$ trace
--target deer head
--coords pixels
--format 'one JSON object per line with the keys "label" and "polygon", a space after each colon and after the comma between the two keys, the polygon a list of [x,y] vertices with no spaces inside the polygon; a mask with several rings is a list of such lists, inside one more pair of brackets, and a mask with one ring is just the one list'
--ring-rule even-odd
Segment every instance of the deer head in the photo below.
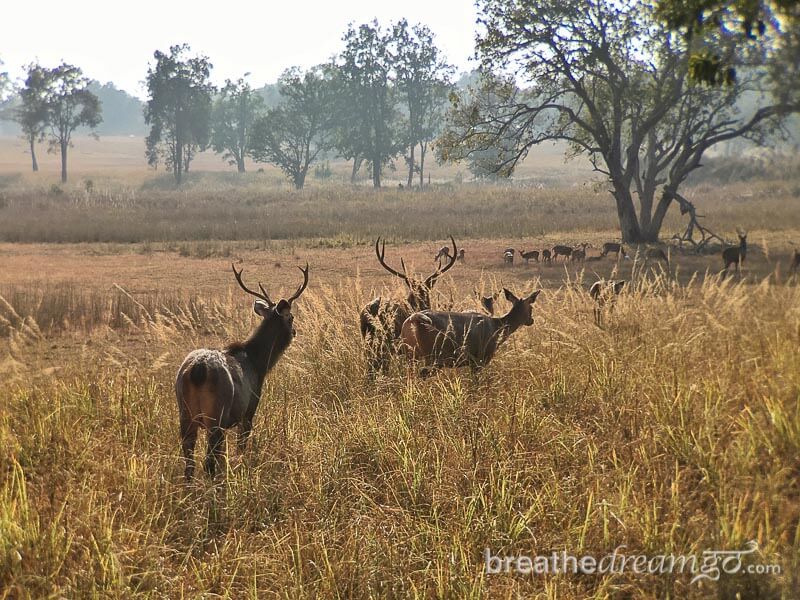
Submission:
{"label": "deer head", "polygon": [[259,281],[258,285],[260,292],[253,291],[244,284],[241,277],[243,269],[237,270],[232,262],[232,268],[236,279],[239,285],[245,292],[256,297],[253,308],[255,313],[261,317],[265,322],[279,318],[285,329],[291,332],[292,338],[296,333],[293,324],[293,316],[291,312],[292,304],[304,291],[308,284],[308,274],[309,268],[307,263],[305,268],[297,267],[303,274],[303,281],[294,294],[289,299],[282,299],[276,303],[271,300],[263,285]]}
{"label": "deer head", "polygon": [[414,311],[425,310],[431,308],[430,293],[439,277],[450,269],[455,263],[457,259],[457,248],[454,238],[450,236],[453,252],[447,256],[447,263],[443,266],[439,263],[436,270],[422,281],[416,280],[408,275],[403,259],[400,260],[402,272],[396,270],[385,262],[385,240],[381,245],[381,238],[376,239],[375,252],[381,266],[390,273],[402,279],[410,290],[406,301]]}

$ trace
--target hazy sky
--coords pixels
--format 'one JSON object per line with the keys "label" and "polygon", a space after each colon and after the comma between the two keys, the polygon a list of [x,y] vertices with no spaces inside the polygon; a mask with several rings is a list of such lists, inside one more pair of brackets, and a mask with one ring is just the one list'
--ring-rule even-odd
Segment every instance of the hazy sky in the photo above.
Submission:
{"label": "hazy sky", "polygon": [[285,68],[296,65],[306,67],[323,62],[341,48],[341,37],[349,22],[361,23],[377,17],[382,24],[405,17],[411,24],[421,22],[429,26],[436,35],[439,46],[459,71],[470,68],[475,26],[475,9],[472,0],[396,0],[384,3],[364,0],[302,1],[292,0],[248,2],[188,2],[180,0],[117,2],[106,0],[42,0],[38,2],[6,2],[0,23],[0,58],[13,76],[21,75],[21,65],[37,60],[48,67],[63,60],[81,67],[86,75],[103,83],[110,81],[130,93],[144,97],[143,80],[154,51],[178,43],[188,42],[194,51],[206,54],[214,65],[212,76],[216,84],[251,72],[250,81],[256,86],[274,82]]}

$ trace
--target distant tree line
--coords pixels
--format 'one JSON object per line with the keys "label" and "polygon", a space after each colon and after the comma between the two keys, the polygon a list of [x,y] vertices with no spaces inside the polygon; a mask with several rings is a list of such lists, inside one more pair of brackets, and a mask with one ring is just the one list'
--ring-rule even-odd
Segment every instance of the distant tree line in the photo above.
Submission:
{"label": "distant tree line", "polygon": [[157,51],[147,76],[148,99],[145,109],[145,123],[151,128],[147,140],[147,160],[153,166],[163,164],[172,171],[179,184],[197,152],[211,148],[240,172],[245,172],[245,158],[272,164],[282,170],[298,190],[304,186],[310,168],[322,156],[330,153],[353,162],[352,181],[362,166],[367,165],[373,185],[380,188],[383,170],[401,157],[407,170],[407,184],[411,186],[416,173],[423,186],[425,161],[431,143],[437,135],[448,104],[453,68],[446,62],[429,28],[402,20],[384,28],[375,21],[355,27],[351,25],[343,36],[344,48],[332,61],[305,70],[295,67],[287,69],[277,82],[277,100],[272,107],[243,77],[216,89],[209,80],[213,66],[207,56],[193,54],[188,45],[175,45],[166,52]]}

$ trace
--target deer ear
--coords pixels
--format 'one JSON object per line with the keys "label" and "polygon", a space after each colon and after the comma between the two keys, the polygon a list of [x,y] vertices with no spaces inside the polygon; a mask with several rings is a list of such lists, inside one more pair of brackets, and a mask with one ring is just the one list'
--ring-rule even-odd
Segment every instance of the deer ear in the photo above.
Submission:
{"label": "deer ear", "polygon": [[269,305],[265,302],[261,300],[256,300],[254,303],[253,309],[255,313],[263,318],[267,318],[269,316],[271,309]]}
{"label": "deer ear", "polygon": [[275,308],[275,311],[282,316],[286,316],[290,313],[291,309],[291,304],[287,300],[283,299],[278,302]]}
{"label": "deer ear", "polygon": [[541,292],[543,290],[538,290],[529,295],[527,299],[531,304],[535,302],[538,296]]}
{"label": "deer ear", "polygon": [[506,298],[509,302],[513,303],[517,301],[518,301],[518,299],[511,291],[506,288],[503,288],[503,291]]}

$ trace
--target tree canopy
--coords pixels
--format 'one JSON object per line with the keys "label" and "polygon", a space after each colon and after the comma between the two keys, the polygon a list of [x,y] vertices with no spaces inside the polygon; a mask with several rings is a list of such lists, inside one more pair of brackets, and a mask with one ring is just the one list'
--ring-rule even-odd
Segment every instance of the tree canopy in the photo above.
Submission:
{"label": "tree canopy", "polygon": [[190,56],[191,49],[187,44],[171,46],[168,54],[157,50],[154,54],[155,64],[149,67],[146,81],[149,95],[145,110],[145,123],[150,126],[150,132],[146,139],[146,154],[149,164],[156,166],[162,161],[172,170],[176,183],[180,184],[194,153],[208,146],[211,131],[210,120],[214,88],[210,82],[211,64],[207,56]]}
{"label": "tree canopy", "polygon": [[240,78],[237,82],[227,80],[215,101],[212,116],[212,132],[211,144],[215,152],[222,154],[224,159],[231,165],[235,165],[240,173],[245,172],[245,158],[250,150],[250,142],[251,130],[255,121],[264,113],[264,98],[248,84],[244,79]]}
{"label": "tree canopy", "polygon": [[[455,161],[492,148],[504,148],[495,170],[509,172],[534,144],[556,140],[567,141],[573,154],[585,154],[608,182],[617,208],[623,240],[633,242],[656,240],[665,215],[680,185],[693,170],[701,166],[702,154],[718,143],[746,135],[758,142],[799,106],[787,97],[770,96],[770,78],[763,69],[746,69],[727,87],[694,86],[688,77],[690,47],[660,20],[649,3],[632,0],[610,3],[597,0],[528,0],[522,3],[509,0],[481,0],[478,4],[482,30],[476,43],[484,74],[478,93],[456,95],[447,130],[441,140],[441,156]],[[735,100],[746,91],[761,94],[764,101],[750,114],[741,114]],[[513,151],[509,151],[508,140],[513,140]],[[638,195],[638,210],[633,196]]]}

